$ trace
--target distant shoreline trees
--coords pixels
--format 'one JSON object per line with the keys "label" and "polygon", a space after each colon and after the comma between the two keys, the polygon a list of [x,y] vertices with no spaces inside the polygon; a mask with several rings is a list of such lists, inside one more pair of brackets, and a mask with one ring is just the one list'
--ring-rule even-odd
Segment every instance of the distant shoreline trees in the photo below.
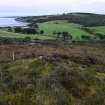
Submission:
{"label": "distant shoreline trees", "polygon": [[38,33],[36,29],[32,28],[25,28],[19,27],[15,27],[14,30],[15,34],[16,33],[29,34],[37,34]]}

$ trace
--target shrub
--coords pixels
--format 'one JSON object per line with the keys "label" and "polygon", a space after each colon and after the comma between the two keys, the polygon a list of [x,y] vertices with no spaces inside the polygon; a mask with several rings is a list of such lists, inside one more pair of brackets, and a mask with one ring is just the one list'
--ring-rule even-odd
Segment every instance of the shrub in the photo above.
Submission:
{"label": "shrub", "polygon": [[90,40],[91,38],[91,37],[86,35],[82,35],[81,38],[84,40]]}
{"label": "shrub", "polygon": [[42,30],[41,29],[40,34],[44,34],[44,30]]}
{"label": "shrub", "polygon": [[22,28],[20,27],[15,27],[14,30],[16,33],[21,33],[22,32]]}
{"label": "shrub", "polygon": [[26,42],[30,42],[31,40],[32,39],[28,36],[24,38],[25,43]]}

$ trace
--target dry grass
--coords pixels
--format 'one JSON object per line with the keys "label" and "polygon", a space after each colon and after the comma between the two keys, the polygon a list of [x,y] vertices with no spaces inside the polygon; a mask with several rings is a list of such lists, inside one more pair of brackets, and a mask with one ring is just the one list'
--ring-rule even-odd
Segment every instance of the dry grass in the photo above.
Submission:
{"label": "dry grass", "polygon": [[12,61],[13,57],[13,52],[15,56],[15,60],[22,59],[33,58],[40,57],[40,56],[47,59],[54,60],[65,59],[69,59],[77,63],[90,64],[88,63],[95,64],[105,64],[105,55],[104,51],[105,53],[105,48],[101,46],[100,47],[87,45],[79,45],[78,43],[78,45],[59,43],[37,43],[33,45],[0,45],[0,62]]}

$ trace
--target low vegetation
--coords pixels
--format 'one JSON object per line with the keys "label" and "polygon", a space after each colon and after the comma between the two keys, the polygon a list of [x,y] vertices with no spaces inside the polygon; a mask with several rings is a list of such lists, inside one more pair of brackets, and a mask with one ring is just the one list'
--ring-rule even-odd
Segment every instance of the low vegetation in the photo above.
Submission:
{"label": "low vegetation", "polygon": [[71,44],[54,42],[50,43],[46,42],[41,44],[41,43],[33,45],[0,45],[0,104],[3,105],[63,105],[104,105],[105,103],[105,93],[104,95],[105,87],[105,59],[104,61],[105,56],[104,51],[105,53],[105,48],[101,45],[92,45],[88,44],[82,45],[77,44],[73,45]]}

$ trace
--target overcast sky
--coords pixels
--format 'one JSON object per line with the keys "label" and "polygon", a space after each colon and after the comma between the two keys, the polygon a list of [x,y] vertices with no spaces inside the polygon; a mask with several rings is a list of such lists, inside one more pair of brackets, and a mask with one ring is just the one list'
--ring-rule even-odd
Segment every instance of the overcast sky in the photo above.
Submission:
{"label": "overcast sky", "polygon": [[105,14],[105,0],[0,0],[0,16],[10,16],[14,15],[12,16],[23,15],[36,15],[53,14],[58,14],[72,12],[87,12],[96,13]]}

